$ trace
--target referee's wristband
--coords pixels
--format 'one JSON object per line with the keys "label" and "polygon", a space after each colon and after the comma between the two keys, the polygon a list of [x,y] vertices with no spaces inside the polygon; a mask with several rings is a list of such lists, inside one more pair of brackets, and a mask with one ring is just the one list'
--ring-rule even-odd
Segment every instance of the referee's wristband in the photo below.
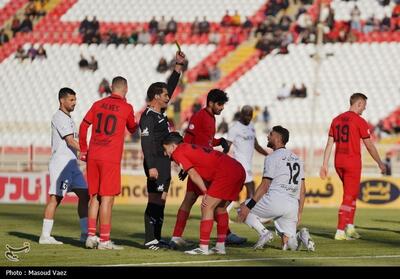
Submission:
{"label": "referee's wristband", "polygon": [[250,199],[246,204],[246,206],[250,209],[251,209],[256,205],[256,201],[254,199]]}

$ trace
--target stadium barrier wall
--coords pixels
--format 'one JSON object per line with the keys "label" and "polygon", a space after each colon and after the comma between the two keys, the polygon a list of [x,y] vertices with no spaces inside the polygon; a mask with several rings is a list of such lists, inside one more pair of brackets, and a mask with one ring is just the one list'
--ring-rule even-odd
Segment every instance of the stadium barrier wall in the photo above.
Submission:
{"label": "stadium barrier wall", "polygon": [[[48,198],[47,194],[49,186],[49,174],[45,172],[43,173],[0,173],[0,203],[17,204],[31,203],[35,204],[45,204]],[[360,192],[357,203],[357,207],[362,208],[400,208],[400,177],[363,177],[360,186]],[[318,177],[312,177],[306,178],[306,194],[305,205],[309,207],[338,207],[342,200],[342,185],[340,180],[337,176],[333,176],[326,180],[322,180]],[[122,175],[122,182],[121,193],[116,199],[115,204],[143,204],[147,203],[146,177],[141,175]],[[185,194],[186,188],[186,181],[180,181],[177,176],[173,176],[167,200],[167,204],[180,204]],[[74,193],[70,193],[64,198],[63,203],[76,203],[77,199]],[[245,198],[246,192],[244,189],[239,196],[242,202]],[[261,176],[255,176],[256,185],[261,181]],[[198,199],[199,204],[202,199]]]}

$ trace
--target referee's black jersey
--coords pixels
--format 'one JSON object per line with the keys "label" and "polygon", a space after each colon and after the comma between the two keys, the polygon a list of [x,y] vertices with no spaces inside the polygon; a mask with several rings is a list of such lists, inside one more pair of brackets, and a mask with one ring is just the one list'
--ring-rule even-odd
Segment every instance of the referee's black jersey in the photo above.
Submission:
{"label": "referee's black jersey", "polygon": [[[163,150],[162,141],[169,133],[169,122],[165,112],[159,113],[153,110],[149,107],[147,107],[141,116],[139,124],[141,132],[141,144],[144,156],[144,164],[148,169],[156,167],[156,162],[157,158],[162,158],[166,157]],[[169,97],[171,97],[178,83],[180,75],[177,71],[173,71],[167,82],[167,89]]]}

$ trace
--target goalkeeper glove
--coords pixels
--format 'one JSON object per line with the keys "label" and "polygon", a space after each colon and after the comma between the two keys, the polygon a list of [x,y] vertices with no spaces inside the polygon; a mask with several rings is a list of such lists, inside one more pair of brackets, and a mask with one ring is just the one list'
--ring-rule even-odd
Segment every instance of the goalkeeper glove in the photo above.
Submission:
{"label": "goalkeeper glove", "polygon": [[185,172],[183,169],[179,172],[178,176],[181,181],[184,181],[186,178],[188,174],[189,173]]}
{"label": "goalkeeper glove", "polygon": [[223,153],[228,153],[229,151],[229,145],[225,138],[220,138],[220,144],[223,149]]}

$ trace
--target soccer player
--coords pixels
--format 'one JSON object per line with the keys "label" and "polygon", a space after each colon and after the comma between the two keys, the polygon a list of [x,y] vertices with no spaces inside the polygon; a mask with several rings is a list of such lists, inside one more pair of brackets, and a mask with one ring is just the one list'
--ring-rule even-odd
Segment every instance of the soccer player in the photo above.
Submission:
{"label": "soccer player", "polygon": [[76,104],[76,94],[71,88],[61,88],[58,95],[59,103],[59,110],[54,114],[51,122],[52,134],[51,142],[52,148],[52,154],[49,165],[50,180],[49,199],[45,209],[42,232],[39,241],[40,244],[63,244],[61,241],[57,241],[51,234],[56,210],[66,192],[73,191],[79,197],[78,206],[78,213],[80,220],[81,234],[80,241],[86,241],[87,235],[87,227],[88,205],[89,197],[86,183],[82,173],[79,168],[77,158],[77,153],[80,149],[77,139],[77,130],[74,122],[71,117],[71,113],[74,109]]}
{"label": "soccer player", "polygon": [[144,170],[147,177],[147,181],[148,203],[144,214],[145,232],[145,248],[153,250],[157,250],[160,248],[168,248],[168,243],[161,240],[161,235],[163,223],[165,203],[171,180],[171,161],[164,153],[162,145],[162,141],[169,133],[169,124],[168,119],[165,113],[168,103],[178,83],[180,75],[185,62],[185,54],[179,50],[176,54],[176,64],[173,71],[170,76],[167,83],[162,82],[158,82],[151,84],[147,91],[147,96],[148,106],[142,114],[140,120],[141,140],[141,144],[144,156]]}
{"label": "soccer player", "polygon": [[320,170],[320,178],[325,179],[328,175],[328,164],[333,144],[336,143],[335,156],[335,169],[343,184],[343,198],[342,203],[339,209],[337,230],[334,239],[339,240],[348,240],[361,238],[354,226],[354,218],[356,207],[356,202],[359,192],[362,165],[360,140],[362,139],[368,151],[380,168],[382,173],[385,173],[386,168],[370,138],[370,133],[367,122],[361,116],[367,105],[367,96],[361,93],[354,93],[350,98],[350,109],[334,118],[330,127],[328,140],[324,152],[323,163]]}
{"label": "soccer player", "polygon": [[[81,160],[87,161],[87,176],[89,187],[90,202],[89,206],[88,229],[88,237],[85,244],[87,248],[96,248],[105,250],[112,249],[120,250],[124,248],[115,244],[110,240],[112,208],[115,196],[119,195],[121,188],[121,160],[124,142],[125,128],[127,128],[130,133],[134,133],[137,127],[134,117],[134,113],[132,105],[128,104],[125,97],[128,91],[127,79],[117,75],[112,81],[112,95],[95,102],[85,116],[80,126],[79,134],[79,140],[81,151]],[[87,129],[92,126],[89,148],[87,142]],[[96,235],[97,219],[99,214],[99,227],[100,237],[99,242]]]}
{"label": "soccer player", "polygon": [[[164,149],[168,155],[176,163],[181,166],[184,171],[187,172],[190,178],[203,195],[201,208],[202,216],[200,226],[200,247],[184,252],[193,255],[208,255],[213,253],[222,254],[226,254],[225,247],[225,240],[228,230],[228,216],[226,208],[230,201],[236,198],[242,189],[245,176],[245,171],[239,162],[224,153],[214,150],[210,147],[206,147],[194,144],[184,143],[182,137],[176,132],[172,132],[163,142]],[[216,245],[213,249],[209,250],[209,246],[210,236],[214,221],[214,217],[217,223],[217,240]]]}
{"label": "soccer player", "polygon": [[239,219],[244,222],[259,233],[260,237],[257,243],[255,244],[254,249],[262,249],[266,243],[272,240],[273,235],[262,223],[274,220],[275,227],[282,240],[282,250],[290,249],[295,250],[299,248],[298,239],[301,239],[306,246],[308,250],[314,250],[314,244],[309,235],[308,230],[304,229],[298,234],[296,234],[297,225],[300,224],[303,209],[305,194],[305,187],[303,162],[292,152],[286,149],[285,146],[289,139],[289,131],[281,126],[274,126],[268,137],[268,146],[274,151],[265,158],[264,167],[263,178],[252,199],[250,199],[241,204],[239,211]]}
{"label": "soccer player", "polygon": [[[211,89],[207,96],[207,103],[206,107],[202,109],[191,117],[184,139],[184,143],[189,143],[211,148],[221,145],[224,149],[225,154],[229,150],[227,142],[224,138],[216,139],[215,136],[216,131],[215,124],[215,115],[220,115],[228,98],[226,92],[219,89]],[[177,218],[170,244],[173,248],[180,246],[190,246],[182,237],[191,208],[198,198],[202,193],[193,181],[189,178],[187,182],[187,191],[177,214]],[[228,232],[227,243],[239,244],[243,243],[247,240],[238,236],[230,232],[228,227]],[[179,174],[179,179],[184,180],[187,174],[182,171]]]}
{"label": "soccer player", "polygon": [[240,112],[240,116],[239,120],[234,123],[228,132],[227,141],[230,148],[233,144],[233,157],[242,164],[246,171],[246,176],[245,185],[247,192],[247,199],[252,198],[254,194],[255,190],[255,186],[253,178],[252,169],[252,161],[253,157],[254,149],[264,156],[268,155],[267,151],[262,148],[259,144],[256,137],[256,133],[254,125],[251,121],[253,117],[253,107],[246,105],[242,107]]}

